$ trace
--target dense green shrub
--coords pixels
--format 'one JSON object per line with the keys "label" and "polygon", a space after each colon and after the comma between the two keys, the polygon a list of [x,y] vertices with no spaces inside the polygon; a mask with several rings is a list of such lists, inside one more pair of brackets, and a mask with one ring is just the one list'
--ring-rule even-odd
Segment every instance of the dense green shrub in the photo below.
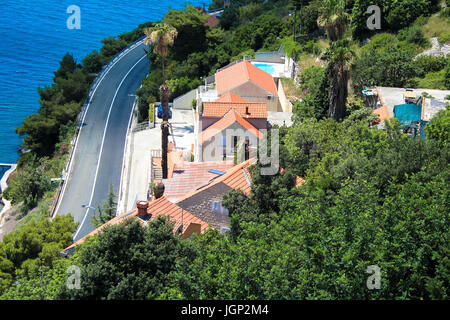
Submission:
{"label": "dense green shrub", "polygon": [[95,49],[94,51],[86,56],[82,61],[84,67],[87,72],[92,73],[97,73],[102,70],[103,64],[102,57]]}
{"label": "dense green shrub", "polygon": [[438,38],[439,43],[442,44],[450,44],[450,32],[443,32]]}
{"label": "dense green shrub", "polygon": [[[406,28],[415,22],[418,17],[423,16],[427,16],[439,10],[439,4],[440,0],[355,0],[352,12],[352,19],[351,24],[352,32],[354,37],[361,40],[369,37],[378,32],[395,31]],[[381,8],[381,30],[369,30],[367,27],[367,20],[371,14],[367,13],[367,8],[372,5],[376,5]]]}
{"label": "dense green shrub", "polygon": [[117,39],[114,37],[109,37],[102,40],[103,45],[101,49],[101,53],[105,59],[106,62],[113,58],[113,57],[121,51],[127,46],[127,42],[125,40],[121,39]]}
{"label": "dense green shrub", "polygon": [[448,63],[448,59],[444,57],[437,57],[425,55],[423,55],[416,58],[415,61],[420,69],[423,75],[430,72],[437,72],[445,68]]}
{"label": "dense green shrub", "polygon": [[414,25],[408,28],[404,29],[403,29],[398,32],[398,39],[401,41],[405,41],[411,44],[414,44],[422,48],[429,46],[430,42],[426,39],[424,34],[420,26],[416,25]]}
{"label": "dense green shrub", "polygon": [[384,53],[378,53],[375,49],[363,50],[359,59],[356,61],[351,73],[353,88],[358,95],[364,87],[376,86],[399,87],[405,87],[410,79],[414,78],[420,71],[417,65],[413,60],[413,55],[411,52],[402,50],[398,48],[393,47],[385,49]]}

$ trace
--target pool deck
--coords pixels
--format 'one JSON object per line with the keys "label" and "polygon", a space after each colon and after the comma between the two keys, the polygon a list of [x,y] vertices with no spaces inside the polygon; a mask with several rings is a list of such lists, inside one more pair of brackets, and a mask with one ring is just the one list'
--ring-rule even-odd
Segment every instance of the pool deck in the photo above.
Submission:
{"label": "pool deck", "polygon": [[270,74],[271,74],[272,77],[277,78],[286,77],[290,77],[289,70],[286,70],[285,65],[286,64],[280,63],[274,63],[255,61],[251,61],[252,64],[256,66],[260,65],[262,66],[273,67],[273,72],[268,72],[263,68],[259,67],[262,70]]}
{"label": "pool deck", "polygon": [[[379,94],[389,113],[390,118],[394,117],[394,113],[393,110],[395,105],[405,104],[404,100],[403,95],[406,89],[407,88],[383,87],[377,87]],[[413,89],[417,99],[424,91],[428,93],[437,101],[445,102],[449,102],[449,100],[445,100],[445,96],[450,95],[450,90],[446,90],[426,89],[419,88],[417,89]]]}

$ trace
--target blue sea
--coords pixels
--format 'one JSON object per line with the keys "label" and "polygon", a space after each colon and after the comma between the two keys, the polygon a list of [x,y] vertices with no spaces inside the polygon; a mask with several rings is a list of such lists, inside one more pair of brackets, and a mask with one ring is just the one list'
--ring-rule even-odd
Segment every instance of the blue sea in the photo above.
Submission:
{"label": "blue sea", "polygon": [[[184,8],[186,0],[111,0],[107,1],[91,0],[43,0],[39,1],[27,0],[1,0],[0,7],[0,163],[15,163],[18,159],[18,150],[21,140],[13,129],[21,125],[22,120],[29,115],[37,112],[39,105],[37,88],[52,84],[53,73],[59,66],[59,62],[66,52],[73,54],[77,62],[81,62],[84,56],[94,50],[99,50],[102,45],[100,41],[105,38],[133,30],[141,23],[160,20],[169,8],[176,9]],[[67,13],[68,6],[75,5],[80,7],[81,29],[68,29],[66,21],[73,13]],[[210,0],[192,0],[188,2],[195,6],[203,6],[208,7]]]}

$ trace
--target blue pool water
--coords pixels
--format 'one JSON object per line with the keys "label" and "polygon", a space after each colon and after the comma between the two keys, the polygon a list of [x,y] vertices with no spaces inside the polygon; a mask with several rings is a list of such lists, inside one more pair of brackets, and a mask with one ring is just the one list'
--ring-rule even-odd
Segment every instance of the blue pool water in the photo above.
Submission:
{"label": "blue pool water", "polygon": [[[0,163],[15,163],[18,159],[17,150],[21,140],[14,131],[26,116],[37,112],[39,96],[37,90],[38,86],[51,85],[53,73],[59,66],[59,62],[66,52],[72,53],[79,63],[86,54],[100,49],[102,39],[130,31],[143,22],[160,20],[170,7],[174,9],[179,9],[184,7],[185,0],[111,0],[107,1],[93,0],[1,0],[0,5],[0,89]],[[70,15],[66,11],[70,5],[77,5],[81,10],[81,29],[68,29],[66,23]],[[189,0],[191,4],[195,6],[209,5],[210,0]]]}
{"label": "blue pool water", "polygon": [[268,73],[272,76],[275,70],[274,66],[273,65],[265,64],[259,64],[255,63],[254,65],[259,68]]}

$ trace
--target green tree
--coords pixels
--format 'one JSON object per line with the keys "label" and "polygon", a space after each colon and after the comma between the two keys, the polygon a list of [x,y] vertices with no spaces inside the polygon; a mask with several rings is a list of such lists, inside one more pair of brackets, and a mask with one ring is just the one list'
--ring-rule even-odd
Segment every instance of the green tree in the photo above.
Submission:
{"label": "green tree", "polygon": [[342,38],[346,29],[350,18],[345,9],[345,0],[323,0],[320,9],[320,15],[317,21],[318,26],[324,28],[327,34],[328,38],[332,41],[338,40]]}
{"label": "green tree", "polygon": [[413,53],[393,47],[387,49],[382,53],[377,52],[374,48],[366,50],[362,50],[361,56],[356,61],[351,71],[352,77],[352,85],[356,93],[360,94],[363,88],[369,86],[406,87],[409,81],[420,72],[418,65],[413,60]]}
{"label": "green tree", "polygon": [[[207,28],[205,24],[208,18],[207,15],[202,14],[202,10],[186,4],[185,10],[176,10],[170,9],[165,15],[162,21],[163,25],[168,25],[177,30],[177,40],[173,45],[173,55],[176,60],[180,61],[193,52],[200,52],[206,49],[206,32]],[[195,39],[195,41],[191,40]]]}
{"label": "green tree", "polygon": [[35,277],[31,274],[38,268],[43,267],[52,268],[57,261],[63,259],[58,253],[72,243],[72,234],[75,232],[77,224],[69,214],[65,216],[56,216],[53,220],[47,219],[39,221],[32,221],[8,234],[4,236],[3,240],[0,244],[0,295],[11,286],[15,279],[20,278]]}
{"label": "green tree", "polygon": [[63,78],[67,79],[68,75],[74,72],[77,67],[77,65],[72,55],[68,53],[66,53],[62,60],[61,60],[59,69],[53,74],[55,75],[54,79],[59,78]]}
{"label": "green tree", "polygon": [[427,138],[436,141],[441,147],[445,148],[449,146],[450,142],[450,109],[447,105],[447,109],[441,111],[425,126],[425,130]]}
{"label": "green tree", "polygon": [[328,117],[339,120],[343,118],[346,114],[346,107],[348,92],[348,82],[350,78],[350,66],[355,55],[355,54],[351,47],[351,42],[345,39],[333,42],[332,41],[330,48],[325,51],[324,58],[328,63],[328,74],[330,86],[328,92],[329,104],[329,108],[327,113]]}
{"label": "green tree", "polygon": [[110,184],[109,189],[107,196],[107,199],[103,201],[102,205],[98,205],[97,208],[98,215],[96,214],[91,218],[91,222],[95,227],[99,227],[115,217],[117,212],[117,203],[116,199],[117,197],[114,193],[112,184]]}
{"label": "green tree", "polygon": [[86,72],[93,73],[97,73],[101,71],[103,66],[102,56],[95,50],[89,54],[82,60],[83,66],[86,71]]}
{"label": "green tree", "polygon": [[142,227],[140,223],[133,219],[118,225],[107,227],[98,235],[96,241],[82,246],[78,255],[77,263],[81,269],[81,290],[69,290],[65,287],[61,288],[58,299],[123,299],[130,300],[155,299],[160,295],[168,282],[168,275],[174,268],[175,262],[180,255],[184,255],[184,250],[179,241],[178,237],[172,233],[172,226],[163,218],[159,218],[150,222],[148,228]]}
{"label": "green tree", "polygon": [[21,210],[23,214],[34,208],[37,204],[39,199],[43,196],[45,192],[51,190],[51,185],[50,178],[45,174],[43,164],[38,162],[35,156],[33,155],[29,163],[25,164],[20,170],[18,174],[5,191],[4,194],[5,198],[10,199],[14,205],[22,203]]}
{"label": "green tree", "polygon": [[147,44],[154,44],[153,51],[161,57],[162,71],[162,84],[160,88],[160,96],[163,109],[163,120],[161,124],[162,138],[162,164],[163,178],[167,178],[168,172],[167,158],[168,148],[168,137],[169,131],[168,114],[169,116],[168,107],[169,97],[170,93],[169,88],[165,83],[165,64],[164,62],[169,52],[168,48],[174,44],[174,39],[177,37],[178,33],[177,29],[170,25],[165,23],[161,23],[156,25],[157,26],[145,30],[146,37],[145,42]]}

